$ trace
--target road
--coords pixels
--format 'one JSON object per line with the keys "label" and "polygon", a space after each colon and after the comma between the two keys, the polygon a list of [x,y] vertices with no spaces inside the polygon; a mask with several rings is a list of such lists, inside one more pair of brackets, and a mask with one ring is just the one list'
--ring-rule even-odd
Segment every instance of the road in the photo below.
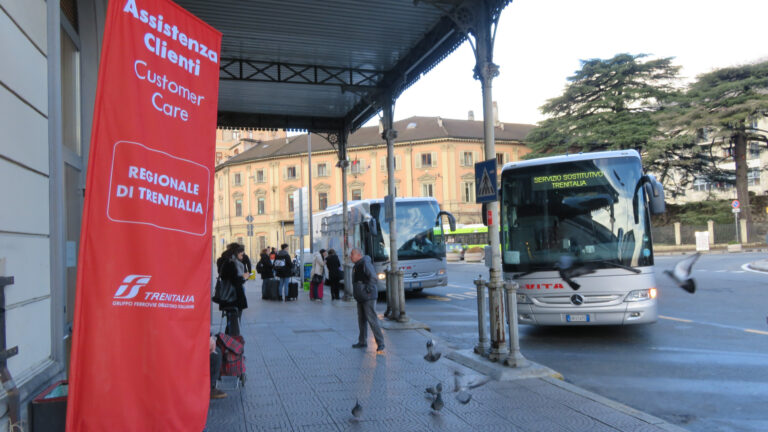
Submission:
{"label": "road", "polygon": [[[520,325],[520,342],[523,356],[563,373],[566,380],[578,386],[664,419],[692,431],[768,431],[768,273],[751,272],[742,267],[746,263],[765,258],[765,254],[739,253],[703,255],[694,268],[698,291],[692,295],[675,286],[661,271],[672,268],[681,256],[656,257],[656,277],[659,290],[659,322],[645,326],[544,328]],[[453,347],[470,348],[477,340],[476,296],[472,280],[482,273],[487,279],[487,271],[482,264],[449,263],[449,287],[408,296],[407,313],[417,320],[429,323],[435,333]]]}

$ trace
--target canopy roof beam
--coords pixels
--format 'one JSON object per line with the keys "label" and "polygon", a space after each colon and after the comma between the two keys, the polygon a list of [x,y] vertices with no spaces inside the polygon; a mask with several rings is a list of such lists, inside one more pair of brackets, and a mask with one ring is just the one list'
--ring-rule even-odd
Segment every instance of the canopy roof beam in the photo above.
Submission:
{"label": "canopy roof beam", "polygon": [[348,86],[367,88],[375,88],[383,77],[383,73],[372,69],[343,68],[320,65],[283,63],[277,62],[266,62],[253,60],[233,58],[223,58],[220,67],[220,79],[225,80],[304,84]]}

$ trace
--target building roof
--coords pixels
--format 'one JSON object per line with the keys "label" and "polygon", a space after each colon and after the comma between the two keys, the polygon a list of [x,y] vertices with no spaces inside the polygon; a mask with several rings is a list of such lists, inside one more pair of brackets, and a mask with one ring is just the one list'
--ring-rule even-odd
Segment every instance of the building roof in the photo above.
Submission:
{"label": "building roof", "polygon": [[[444,119],[439,117],[425,117],[416,116],[394,122],[394,128],[398,133],[395,145],[402,143],[444,139],[450,139],[483,140],[483,122],[472,120]],[[216,169],[264,159],[282,157],[307,153],[307,135],[304,134],[262,142],[218,165]],[[349,136],[348,149],[371,146],[381,146],[386,144],[379,131],[377,125],[360,129]],[[495,141],[511,141],[522,142],[530,130],[536,126],[530,124],[500,123],[495,129]],[[320,135],[312,134],[311,139],[311,149],[313,153],[335,150],[331,143]]]}

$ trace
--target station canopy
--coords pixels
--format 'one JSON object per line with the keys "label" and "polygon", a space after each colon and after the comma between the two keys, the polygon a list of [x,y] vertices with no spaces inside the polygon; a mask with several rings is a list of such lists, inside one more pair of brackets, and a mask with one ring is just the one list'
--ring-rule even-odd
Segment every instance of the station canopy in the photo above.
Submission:
{"label": "station canopy", "polygon": [[[304,130],[334,133],[355,131],[381,109],[382,97],[395,98],[458,47],[467,37],[456,24],[475,11],[498,14],[509,1],[505,0],[321,0],[176,0],[178,4],[223,33],[221,56],[218,114],[218,126],[223,128]],[[467,65],[468,74],[474,65]]]}

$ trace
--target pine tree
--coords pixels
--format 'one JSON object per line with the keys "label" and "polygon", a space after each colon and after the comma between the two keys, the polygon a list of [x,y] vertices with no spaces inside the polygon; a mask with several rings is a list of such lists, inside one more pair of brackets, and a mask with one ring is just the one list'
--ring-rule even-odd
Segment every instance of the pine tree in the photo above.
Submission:
{"label": "pine tree", "polygon": [[641,62],[645,55],[618,54],[609,60],[597,59],[582,61],[582,68],[568,79],[569,83],[561,96],[549,100],[540,108],[542,113],[552,116],[531,131],[526,140],[533,151],[530,157],[538,157],[544,154],[560,154],[570,152],[628,149],[644,150],[648,142],[659,136],[659,122],[654,114],[677,94],[673,86],[680,68],[671,64],[671,57]]}
{"label": "pine tree", "polygon": [[713,146],[720,145],[731,149],[729,158],[733,158],[735,165],[735,178],[737,197],[741,203],[744,216],[749,220],[750,210],[747,177],[747,143],[752,142],[768,143],[768,131],[757,129],[757,120],[768,114],[768,61],[744,66],[724,68],[700,75],[679,100],[678,112],[673,123],[677,130],[686,130],[690,133],[696,133],[704,140]]}

